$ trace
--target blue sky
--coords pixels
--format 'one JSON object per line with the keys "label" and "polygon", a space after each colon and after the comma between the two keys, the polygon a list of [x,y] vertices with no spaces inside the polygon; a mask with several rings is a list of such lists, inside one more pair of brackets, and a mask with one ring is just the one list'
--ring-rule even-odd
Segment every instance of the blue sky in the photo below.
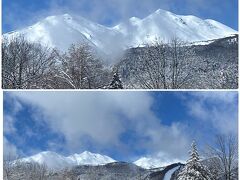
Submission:
{"label": "blue sky", "polygon": [[68,155],[74,153],[80,153],[86,150],[107,155],[117,160],[132,161],[144,156],[158,157],[159,154],[164,154],[170,159],[186,159],[187,153],[191,143],[195,138],[201,150],[207,144],[211,144],[216,134],[237,134],[237,93],[233,92],[155,92],[57,92],[4,92],[4,150],[5,154],[13,153],[23,156],[32,155],[39,152],[48,150],[57,152],[64,155]]}
{"label": "blue sky", "polygon": [[191,14],[204,19],[213,19],[223,23],[237,30],[238,28],[238,0],[162,0],[141,0],[140,4],[138,0],[90,0],[30,0],[2,0],[2,25],[3,33],[24,27],[32,24],[47,16],[52,15],[67,13],[80,15],[94,21],[104,25],[111,26],[119,23],[119,22],[134,16],[141,18],[145,17],[159,8],[171,11],[177,14],[182,14],[187,15]]}

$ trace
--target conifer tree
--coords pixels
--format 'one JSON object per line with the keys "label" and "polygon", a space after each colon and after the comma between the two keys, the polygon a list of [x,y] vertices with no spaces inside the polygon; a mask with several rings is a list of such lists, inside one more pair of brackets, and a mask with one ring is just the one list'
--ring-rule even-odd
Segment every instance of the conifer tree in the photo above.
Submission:
{"label": "conifer tree", "polygon": [[185,166],[183,167],[182,171],[178,174],[177,179],[178,180],[213,180],[212,176],[208,170],[207,171],[206,167],[201,164],[199,155],[197,149],[196,144],[197,143],[193,142],[191,148],[190,154],[190,158],[187,162]]}
{"label": "conifer tree", "polygon": [[123,89],[123,86],[121,80],[120,80],[118,72],[116,71],[113,76],[113,79],[110,85],[109,84],[109,89]]}

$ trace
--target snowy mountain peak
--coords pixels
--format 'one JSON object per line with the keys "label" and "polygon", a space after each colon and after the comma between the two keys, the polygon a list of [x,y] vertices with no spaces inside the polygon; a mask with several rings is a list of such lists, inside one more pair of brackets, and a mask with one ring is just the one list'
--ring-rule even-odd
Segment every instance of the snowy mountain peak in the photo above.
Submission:
{"label": "snowy mountain peak", "polygon": [[48,168],[55,169],[61,169],[74,166],[81,165],[101,165],[113,162],[115,162],[115,160],[109,157],[104,155],[96,154],[86,151],[80,154],[75,154],[67,157],[60,155],[57,153],[49,151],[44,151],[32,156],[20,159],[19,160],[19,161],[28,163],[33,162],[35,162],[41,164],[45,164]]}
{"label": "snowy mountain peak", "polygon": [[88,155],[86,156],[97,155],[88,151],[85,151],[80,154],[82,155]]}
{"label": "snowy mountain peak", "polygon": [[136,17],[132,17],[129,19],[129,23],[130,22],[133,24],[137,23],[141,21],[141,19]]}
{"label": "snowy mountain peak", "polygon": [[3,37],[10,38],[22,34],[29,40],[35,42],[39,42],[50,47],[54,47],[64,51],[68,49],[71,44],[76,43],[86,43],[88,44],[99,52],[106,54],[114,54],[121,50],[131,47],[136,47],[143,44],[150,43],[158,37],[160,39],[164,42],[169,42],[174,37],[178,38],[184,41],[192,42],[216,39],[232,35],[233,34],[237,34],[237,31],[218,22],[213,20],[204,20],[191,15],[185,16],[179,15],[160,9],[159,9],[145,18],[141,19],[134,17],[117,25],[114,27],[107,27],[88,20],[80,16],[66,14],[55,16],[50,16],[31,26],[18,31],[4,34]]}
{"label": "snowy mountain peak", "polygon": [[45,151],[41,152],[37,154],[30,157],[30,159],[35,160],[40,162],[44,162],[45,160],[50,158],[51,159],[55,159],[56,157],[58,158],[62,158],[62,156],[54,152],[48,151]]}
{"label": "snowy mountain peak", "polygon": [[151,14],[164,14],[175,15],[175,14],[169,11],[163,9],[159,9],[157,10],[153,13]]}
{"label": "snowy mountain peak", "polygon": [[89,164],[90,165],[99,165],[108,163],[115,162],[115,160],[107,156],[93,153],[86,151],[84,151],[84,152],[80,154],[76,154],[69,156],[68,157],[68,158],[77,162],[77,165],[85,164],[85,165]]}

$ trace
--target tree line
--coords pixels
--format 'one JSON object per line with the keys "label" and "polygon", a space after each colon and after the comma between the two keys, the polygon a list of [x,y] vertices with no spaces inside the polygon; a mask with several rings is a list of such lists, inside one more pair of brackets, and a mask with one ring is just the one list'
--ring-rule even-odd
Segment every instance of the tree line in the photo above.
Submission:
{"label": "tree line", "polygon": [[43,46],[37,43],[33,43],[26,40],[23,35],[9,40],[3,38],[2,47],[2,87],[5,89],[120,89],[124,88],[147,89],[202,89],[206,88],[213,89],[233,89],[238,87],[238,66],[236,58],[229,55],[229,60],[222,61],[216,57],[201,56],[197,55],[196,50],[188,44],[177,39],[174,39],[168,44],[157,41],[152,44],[147,44],[137,55],[125,53],[113,67],[106,65],[102,59],[95,53],[91,47],[86,44],[77,44],[73,45],[64,53],[57,50]]}
{"label": "tree line", "polygon": [[119,72],[122,76],[125,87],[134,89],[138,88],[145,89],[236,89],[238,86],[238,65],[237,46],[225,47],[224,48],[216,43],[216,45],[194,46],[175,38],[174,38],[168,43],[163,43],[157,40],[154,42],[143,47],[130,49],[128,53],[118,65]]}
{"label": "tree line", "polygon": [[99,89],[103,88],[108,89],[121,88],[121,84],[119,87],[113,87],[114,81],[120,81],[117,72],[112,72],[110,68],[105,67],[102,61],[96,57],[89,46],[84,44],[71,46],[66,53],[62,53],[58,50],[45,47],[37,43],[32,43],[28,41],[22,36],[16,37],[10,40],[4,40],[2,44],[2,87],[5,89]]}

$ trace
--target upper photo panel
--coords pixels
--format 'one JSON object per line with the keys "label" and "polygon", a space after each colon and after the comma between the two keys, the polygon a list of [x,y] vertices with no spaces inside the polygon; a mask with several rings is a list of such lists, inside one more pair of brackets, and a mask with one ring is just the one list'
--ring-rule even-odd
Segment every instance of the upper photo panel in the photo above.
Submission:
{"label": "upper photo panel", "polygon": [[9,89],[238,89],[238,0],[89,0],[2,0],[2,89]]}

